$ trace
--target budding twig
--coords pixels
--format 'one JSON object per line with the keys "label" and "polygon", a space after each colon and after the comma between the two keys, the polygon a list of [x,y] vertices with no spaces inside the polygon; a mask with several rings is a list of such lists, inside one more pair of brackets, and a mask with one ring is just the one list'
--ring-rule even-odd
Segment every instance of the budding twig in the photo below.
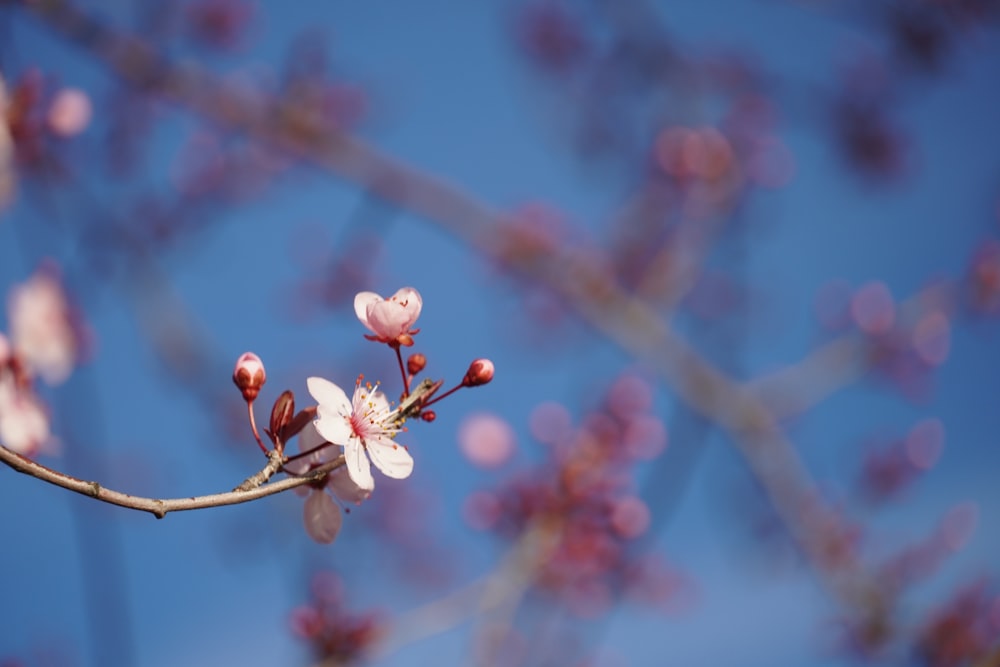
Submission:
{"label": "budding twig", "polygon": [[[94,499],[127,508],[151,513],[158,518],[162,518],[169,512],[184,511],[244,503],[278,493],[319,480],[332,471],[344,465],[343,456],[316,468],[303,476],[286,478],[266,485],[262,484],[276,471],[266,472],[274,463],[270,460],[265,468],[232,491],[201,496],[167,499],[158,499],[135,496],[106,488],[97,482],[83,480],[49,468],[20,455],[0,445],[0,461],[16,471]],[[248,490],[238,490],[262,474],[262,480]]]}

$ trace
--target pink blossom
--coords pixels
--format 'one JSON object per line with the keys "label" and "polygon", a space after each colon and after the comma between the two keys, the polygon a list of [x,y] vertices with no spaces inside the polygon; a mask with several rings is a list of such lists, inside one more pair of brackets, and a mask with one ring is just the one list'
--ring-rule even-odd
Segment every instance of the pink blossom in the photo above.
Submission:
{"label": "pink blossom", "polygon": [[49,109],[47,121],[54,134],[64,137],[72,137],[82,132],[90,122],[92,115],[92,107],[90,99],[86,93],[78,89],[72,88],[66,88],[59,91],[55,96]]}
{"label": "pink blossom", "polygon": [[391,298],[386,299],[372,292],[361,292],[356,295],[354,304],[356,314],[362,324],[372,331],[374,336],[365,335],[368,339],[386,343],[409,346],[413,344],[412,336],[420,331],[411,328],[421,313],[422,300],[418,291],[410,286],[399,289]]}
{"label": "pink blossom", "polygon": [[348,400],[344,391],[334,383],[319,377],[307,378],[308,391],[318,403],[317,419],[313,422],[319,434],[328,441],[343,446],[349,476],[359,488],[370,491],[375,487],[370,467],[371,462],[387,477],[402,479],[408,477],[413,470],[413,459],[405,448],[394,441],[399,429],[395,416],[383,392],[358,382],[352,400]]}
{"label": "pink blossom", "polygon": [[0,443],[12,450],[26,456],[32,456],[50,440],[49,420],[43,405],[30,390],[19,387],[12,373],[7,373],[0,369]]}
{"label": "pink blossom", "polygon": [[14,160],[14,143],[7,117],[8,99],[3,78],[0,75],[0,212],[1,214],[6,204],[12,200],[15,186],[15,175],[13,166]]}
{"label": "pink blossom", "polygon": [[492,468],[500,466],[508,460],[514,452],[516,435],[510,425],[503,419],[493,414],[481,413],[467,417],[459,427],[458,436],[459,445],[462,452],[474,465],[485,468]]}
{"label": "pink blossom", "polygon": [[[304,524],[308,535],[318,543],[329,544],[334,540],[339,532],[343,520],[340,508],[324,490],[319,488],[312,488],[308,493],[304,508]],[[350,477],[345,468],[341,467],[334,470],[326,478],[325,489],[330,491],[337,500],[346,503],[359,504],[370,496],[371,490],[359,488]],[[284,469],[292,474],[303,475],[313,469],[333,460],[340,455],[340,449],[332,446],[316,450],[308,456],[286,463]],[[327,441],[316,429],[313,423],[305,425],[298,437],[298,445],[301,452],[313,450]]]}
{"label": "pink blossom", "polygon": [[8,313],[12,346],[15,352],[31,373],[37,373],[50,385],[60,384],[67,379],[79,354],[79,337],[72,321],[70,307],[60,281],[53,271],[42,268],[25,282],[12,288],[8,298]]}

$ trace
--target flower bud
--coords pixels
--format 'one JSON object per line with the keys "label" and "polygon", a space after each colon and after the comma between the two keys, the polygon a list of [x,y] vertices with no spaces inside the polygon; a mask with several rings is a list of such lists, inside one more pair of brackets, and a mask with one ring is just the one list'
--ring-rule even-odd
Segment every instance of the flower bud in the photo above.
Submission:
{"label": "flower bud", "polygon": [[415,375],[421,372],[426,366],[426,358],[424,354],[420,353],[415,353],[410,355],[407,361],[407,369],[410,375]]}
{"label": "flower bud", "polygon": [[260,389],[266,381],[266,375],[263,363],[257,355],[251,352],[247,352],[240,356],[235,365],[233,376],[234,383],[241,391],[245,401],[250,402],[256,399]]}
{"label": "flower bud", "polygon": [[286,390],[276,400],[272,409],[269,426],[272,437],[276,437],[280,438],[282,429],[291,422],[295,413],[295,404],[293,392]]}
{"label": "flower bud", "polygon": [[435,421],[436,417],[436,413],[432,410],[425,410],[420,413],[420,418],[424,421],[428,423]]}
{"label": "flower bud", "polygon": [[463,380],[462,384],[469,387],[477,386],[487,384],[493,379],[494,373],[494,366],[493,362],[487,359],[476,359],[471,364]]}

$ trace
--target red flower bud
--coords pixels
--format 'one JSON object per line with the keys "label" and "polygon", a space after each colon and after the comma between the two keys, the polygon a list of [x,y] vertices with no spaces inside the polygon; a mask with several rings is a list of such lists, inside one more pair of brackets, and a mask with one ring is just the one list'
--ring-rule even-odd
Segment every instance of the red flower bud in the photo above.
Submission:
{"label": "red flower bud", "polygon": [[429,423],[434,421],[436,418],[436,413],[432,410],[426,410],[421,412],[420,416],[422,420]]}
{"label": "red flower bud", "polygon": [[471,364],[462,382],[463,385],[470,387],[482,385],[489,383],[494,378],[494,366],[493,362],[487,359],[476,359]]}
{"label": "red flower bud", "polygon": [[426,358],[424,354],[420,353],[415,353],[410,355],[407,361],[407,369],[410,375],[415,375],[421,372],[426,366]]}
{"label": "red flower bud", "polygon": [[235,384],[241,391],[245,401],[250,402],[256,399],[260,389],[266,381],[266,375],[264,366],[260,358],[252,352],[247,352],[240,356],[236,363],[233,374],[233,380]]}
{"label": "red flower bud", "polygon": [[286,390],[276,400],[272,409],[269,427],[273,438],[277,437],[280,438],[282,429],[290,423],[295,413],[295,404],[293,392]]}

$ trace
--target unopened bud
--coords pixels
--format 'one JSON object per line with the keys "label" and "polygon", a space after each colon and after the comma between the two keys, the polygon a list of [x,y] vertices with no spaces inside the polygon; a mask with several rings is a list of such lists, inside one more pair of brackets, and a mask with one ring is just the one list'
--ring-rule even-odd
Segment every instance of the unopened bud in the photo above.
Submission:
{"label": "unopened bud", "polygon": [[421,412],[420,416],[422,420],[429,423],[434,421],[436,418],[436,413],[432,410],[426,410]]}
{"label": "unopened bud", "polygon": [[415,375],[421,372],[426,366],[426,358],[424,354],[420,353],[415,353],[410,355],[407,361],[407,369],[410,375]]}
{"label": "unopened bud", "polygon": [[236,363],[233,374],[233,380],[236,386],[241,390],[244,400],[248,402],[255,400],[266,380],[266,375],[263,363],[257,355],[251,352],[247,352],[240,356]]}
{"label": "unopened bud", "polygon": [[477,386],[489,383],[494,378],[494,366],[493,362],[487,359],[476,359],[471,364],[463,380],[462,384],[469,387]]}
{"label": "unopened bud", "polygon": [[295,411],[294,393],[286,389],[276,400],[272,409],[269,426],[272,437],[280,437],[282,429],[292,421]]}

